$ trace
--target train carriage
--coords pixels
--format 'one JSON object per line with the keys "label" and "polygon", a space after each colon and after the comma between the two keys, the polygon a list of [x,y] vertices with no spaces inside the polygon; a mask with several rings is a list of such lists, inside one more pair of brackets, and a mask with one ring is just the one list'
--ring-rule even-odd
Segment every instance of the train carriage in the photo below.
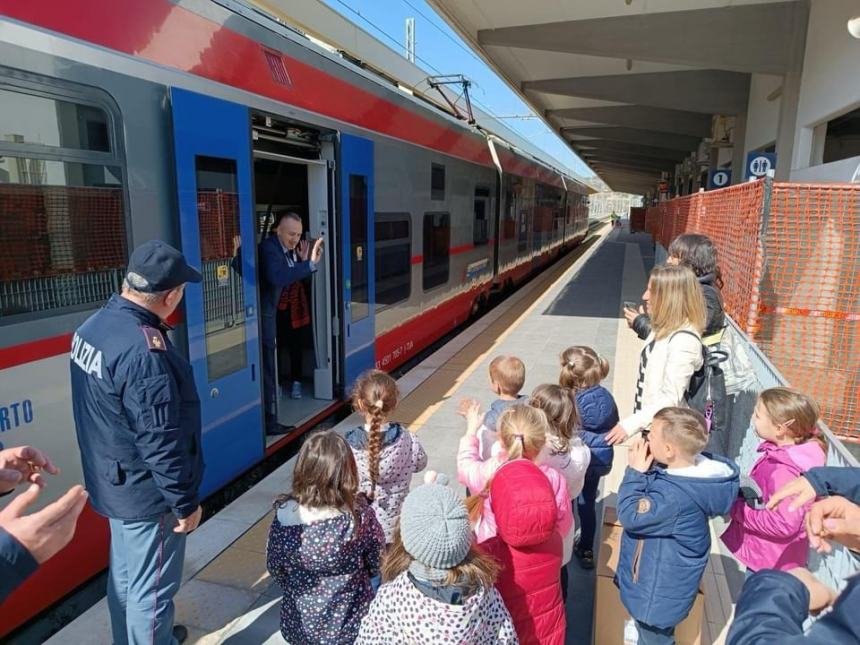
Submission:
{"label": "train carriage", "polygon": [[[32,443],[59,461],[64,473],[49,484],[53,494],[81,479],[69,395],[71,332],[120,287],[130,248],[155,237],[176,245],[205,276],[202,285],[190,285],[173,336],[190,358],[203,407],[205,469],[204,495],[217,490],[283,444],[267,443],[262,424],[258,271],[255,252],[241,252],[235,269],[233,239],[239,235],[244,251],[261,240],[273,213],[287,208],[301,215],[310,238],[326,238],[326,255],[310,289],[312,332],[308,335],[302,400],[281,399],[278,418],[302,430],[341,405],[352,379],[369,366],[392,370],[474,314],[492,289],[513,287],[586,236],[588,188],[478,127],[470,125],[244,5],[203,0],[89,0],[31,3],[0,0],[0,297],[0,442],[6,446]],[[73,543],[47,564],[0,608],[1,637],[107,565],[107,524],[87,508]]]}

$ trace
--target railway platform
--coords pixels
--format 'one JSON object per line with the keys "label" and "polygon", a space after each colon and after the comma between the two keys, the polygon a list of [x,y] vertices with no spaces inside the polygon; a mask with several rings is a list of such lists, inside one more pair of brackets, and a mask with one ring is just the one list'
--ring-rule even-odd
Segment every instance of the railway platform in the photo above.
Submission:
{"label": "railway platform", "polygon": [[[475,397],[486,406],[494,398],[488,387],[487,370],[491,358],[501,353],[521,356],[527,367],[526,393],[540,383],[557,381],[559,353],[570,344],[588,344],[609,359],[612,369],[606,384],[613,392],[623,415],[631,410],[639,343],[620,315],[623,300],[638,300],[655,257],[651,237],[603,226],[578,248],[482,317],[398,380],[402,396],[395,418],[417,434],[429,455],[429,468],[448,474],[456,487],[455,454],[465,426],[455,409],[462,397]],[[190,629],[188,643],[282,643],[279,626],[280,591],[266,572],[265,548],[272,512],[272,499],[289,489],[294,460],[288,461],[189,536],[182,587],[176,599],[177,621]],[[704,643],[723,643],[743,574],[718,551],[720,541],[714,540],[712,559],[704,580],[705,598]],[[595,572],[581,569],[575,559],[569,564],[568,643],[591,643]],[[53,636],[47,643],[110,644],[110,632],[106,601],[101,601]],[[621,448],[612,473],[604,481],[600,502],[611,507],[626,461]],[[357,419],[352,415],[337,426],[340,431],[353,427]]]}

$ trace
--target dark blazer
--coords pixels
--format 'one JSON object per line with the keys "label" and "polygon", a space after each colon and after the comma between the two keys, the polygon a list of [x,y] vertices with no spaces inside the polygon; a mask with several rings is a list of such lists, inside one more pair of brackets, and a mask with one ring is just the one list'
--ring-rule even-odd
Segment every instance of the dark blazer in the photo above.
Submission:
{"label": "dark blazer", "polygon": [[310,276],[316,270],[316,266],[309,261],[298,262],[290,266],[277,235],[271,235],[259,244],[259,255],[261,295],[260,309],[263,344],[271,348],[275,346],[276,334],[276,321],[277,307],[283,289]]}

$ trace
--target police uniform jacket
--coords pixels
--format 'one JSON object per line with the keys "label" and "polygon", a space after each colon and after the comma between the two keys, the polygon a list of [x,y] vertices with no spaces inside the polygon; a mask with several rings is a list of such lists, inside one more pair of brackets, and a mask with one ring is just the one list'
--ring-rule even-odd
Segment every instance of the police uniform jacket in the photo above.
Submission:
{"label": "police uniform jacket", "polygon": [[94,510],[107,517],[128,520],[151,518],[169,511],[182,519],[193,513],[199,504],[199,491],[204,465],[202,456],[200,404],[189,363],[176,349],[163,332],[161,320],[151,312],[118,295],[114,295],[103,308],[90,317],[76,332],[72,340],[71,373],[73,411],[85,482]]}

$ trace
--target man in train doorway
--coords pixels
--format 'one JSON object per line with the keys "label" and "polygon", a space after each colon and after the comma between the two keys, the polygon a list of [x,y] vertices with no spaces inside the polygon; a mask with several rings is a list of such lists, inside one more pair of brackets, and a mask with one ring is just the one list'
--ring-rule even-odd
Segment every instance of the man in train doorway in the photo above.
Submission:
{"label": "man in train doorway", "polygon": [[290,354],[290,393],[293,399],[301,397],[302,355],[310,319],[308,298],[303,281],[315,272],[323,254],[323,238],[316,239],[311,249],[307,241],[302,240],[303,226],[301,217],[293,212],[278,212],[272,224],[272,235],[262,241],[259,249],[261,284],[261,318],[263,349],[263,379],[265,403],[266,431],[269,436],[287,433],[291,428],[279,425],[277,418],[277,401],[278,373],[276,361],[276,344],[280,343]]}
{"label": "man in train doorway", "polygon": [[154,240],[140,245],[131,255],[121,294],[115,295],[76,330],[72,340],[70,367],[73,413],[86,487],[94,510],[109,519],[111,536],[110,565],[107,594],[114,644],[147,643],[166,645],[184,641],[188,629],[174,624],[173,598],[180,586],[187,534],[196,528],[201,518],[199,491],[204,468],[201,441],[201,408],[190,364],[169,340],[165,322],[182,300],[186,283],[200,283],[203,276],[188,264],[180,252],[164,242]]}

